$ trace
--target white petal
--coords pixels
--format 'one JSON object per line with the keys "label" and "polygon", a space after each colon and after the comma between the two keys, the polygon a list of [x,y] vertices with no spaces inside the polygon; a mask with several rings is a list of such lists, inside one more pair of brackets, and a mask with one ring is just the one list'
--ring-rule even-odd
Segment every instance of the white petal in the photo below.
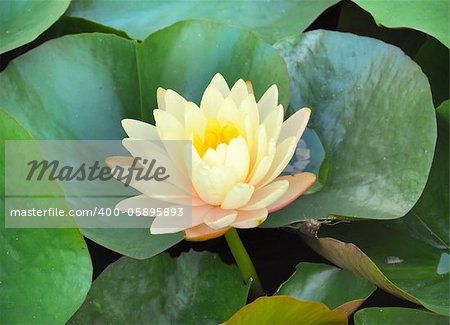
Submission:
{"label": "white petal", "polygon": [[276,85],[272,85],[263,95],[259,101],[258,102],[258,107],[260,114],[260,119],[263,120],[278,106],[278,89]]}
{"label": "white petal", "polygon": [[184,124],[184,112],[185,106],[187,102],[183,97],[174,91],[170,89],[169,89],[165,92],[164,99],[165,107],[165,111],[172,114],[174,117],[178,119],[180,123]]}
{"label": "white petal", "polygon": [[283,109],[281,105],[279,105],[279,106],[275,108],[269,113],[265,119],[264,118],[263,124],[267,132],[267,138],[269,139],[273,139],[277,140],[279,136],[283,123],[283,119],[284,113]]}
{"label": "white petal", "polygon": [[264,178],[261,182],[257,184],[257,188],[262,187],[269,183],[280,174],[285,168],[288,164],[292,157],[294,153],[296,148],[297,140],[295,137],[287,137],[282,143],[278,144],[274,158],[271,167]]}
{"label": "white petal", "polygon": [[287,190],[289,186],[289,182],[286,180],[281,180],[272,183],[260,189],[255,191],[252,197],[249,202],[245,206],[239,209],[245,211],[265,208],[270,205],[281,197]]}
{"label": "white petal", "polygon": [[[153,112],[155,120],[158,133],[161,140],[188,140],[184,127],[179,120],[179,119],[170,113],[164,110],[159,109],[155,109]],[[184,113],[182,116],[184,117]]]}
{"label": "white petal", "polygon": [[165,104],[165,99],[166,89],[159,87],[157,90],[157,104],[159,109],[161,109],[165,110],[166,105]]}
{"label": "white petal", "polygon": [[152,125],[138,120],[130,119],[122,119],[122,125],[125,131],[130,138],[140,139],[153,140],[159,140],[159,136],[156,127]]}
{"label": "white petal", "polygon": [[239,106],[242,101],[248,96],[248,89],[246,83],[241,79],[239,79],[233,86],[231,89],[229,96],[233,99],[237,106]]}
{"label": "white petal", "polygon": [[211,228],[215,230],[223,228],[228,226],[229,225],[236,219],[237,215],[237,211],[233,210],[225,210],[218,208],[213,208],[208,211],[203,222]]}
{"label": "white petal", "polygon": [[226,195],[234,186],[237,182],[235,174],[228,168],[224,166],[219,166],[211,167],[201,166],[193,170],[193,175],[192,175],[194,187],[201,199],[207,203],[213,205],[220,205],[223,201]]}
{"label": "white petal", "polygon": [[268,213],[267,209],[257,209],[259,210],[243,211],[238,211],[238,215],[234,222],[232,223],[232,227],[245,229],[250,228],[254,228],[258,226],[265,221],[268,215]]}
{"label": "white petal", "polygon": [[217,73],[212,79],[210,84],[212,84],[216,86],[219,91],[220,91],[224,98],[228,96],[230,91],[229,87],[226,81],[223,76],[219,73]]}
{"label": "white petal", "polygon": [[298,111],[291,116],[283,123],[278,141],[280,143],[287,138],[293,136],[299,141],[308,123],[312,111],[308,108],[303,108]]}
{"label": "white petal", "polygon": [[247,204],[251,197],[254,191],[254,187],[248,184],[244,183],[240,183],[235,186],[230,192],[228,192],[224,200],[221,205],[221,209],[237,209]]}
{"label": "white petal", "polygon": [[249,170],[250,159],[249,152],[245,139],[241,136],[238,137],[231,140],[229,144],[226,156],[225,165],[228,169],[232,170],[235,175],[238,182],[243,182],[247,177]]}
{"label": "white petal", "polygon": [[201,100],[200,107],[202,111],[207,118],[212,118],[216,117],[219,108],[223,105],[224,97],[218,88],[214,84],[210,84],[206,89],[203,95]]}

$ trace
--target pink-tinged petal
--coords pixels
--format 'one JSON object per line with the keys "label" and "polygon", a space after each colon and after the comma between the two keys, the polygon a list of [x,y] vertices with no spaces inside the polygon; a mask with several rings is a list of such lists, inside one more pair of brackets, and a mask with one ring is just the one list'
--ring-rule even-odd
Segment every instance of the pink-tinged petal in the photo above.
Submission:
{"label": "pink-tinged petal", "polygon": [[129,137],[135,139],[156,140],[160,140],[157,130],[155,126],[138,120],[130,119],[122,119],[122,126],[125,131]]}
{"label": "pink-tinged petal", "polygon": [[222,95],[224,97],[228,96],[228,95],[230,91],[229,87],[226,81],[223,76],[219,73],[217,73],[213,78],[210,83],[210,84],[215,85]]}
{"label": "pink-tinged petal", "polygon": [[228,226],[229,225],[236,219],[237,215],[237,211],[233,210],[224,210],[220,208],[213,208],[207,211],[204,219],[204,223],[211,228],[215,230],[221,229]]}
{"label": "pink-tinged petal", "polygon": [[255,210],[265,208],[270,205],[274,202],[278,200],[287,190],[289,186],[288,180],[279,180],[268,185],[254,192],[253,196],[247,204],[239,209],[244,211]]}
{"label": "pink-tinged petal", "polygon": [[278,139],[278,143],[280,143],[287,138],[293,136],[299,141],[308,123],[311,113],[311,109],[307,108],[302,108],[291,116],[283,123],[280,134]]}
{"label": "pink-tinged petal", "polygon": [[219,237],[226,233],[231,227],[226,227],[221,229],[215,230],[204,224],[202,224],[195,227],[189,228],[184,230],[184,236],[186,240],[191,241],[203,241]]}
{"label": "pink-tinged petal", "polygon": [[257,209],[259,210],[243,211],[238,211],[238,215],[236,219],[232,224],[233,227],[238,228],[246,229],[247,228],[254,228],[258,226],[263,223],[266,219],[268,215],[268,213],[267,209]]}
{"label": "pink-tinged petal", "polygon": [[275,179],[275,181],[282,180],[288,180],[289,184],[289,187],[286,193],[275,202],[270,205],[267,208],[270,213],[277,211],[281,209],[291,203],[299,197],[304,193],[315,183],[316,179],[316,175],[311,173],[305,172],[299,174],[279,177]]}
{"label": "pink-tinged petal", "polygon": [[257,103],[259,111],[260,119],[262,122],[278,105],[278,89],[276,85],[272,85],[263,95]]}

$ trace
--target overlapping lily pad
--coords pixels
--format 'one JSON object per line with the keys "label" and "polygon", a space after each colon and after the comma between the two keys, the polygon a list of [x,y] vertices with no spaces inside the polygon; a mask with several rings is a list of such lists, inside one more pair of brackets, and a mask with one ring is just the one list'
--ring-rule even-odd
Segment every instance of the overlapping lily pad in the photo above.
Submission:
{"label": "overlapping lily pad", "polygon": [[323,303],[332,309],[337,309],[342,311],[349,315],[353,313],[375,289],[376,287],[362,277],[356,276],[349,271],[340,269],[330,265],[310,263],[300,263],[297,267],[296,272],[285,282],[281,285],[276,294],[279,295],[288,295],[304,301],[318,301]]}
{"label": "overlapping lily pad", "polygon": [[314,31],[286,39],[275,45],[287,62],[291,80],[291,105],[294,109],[306,106],[313,108],[310,126],[319,134],[329,159],[329,166],[326,184],[320,192],[302,197],[281,211],[274,213],[263,226],[276,227],[297,221],[314,218],[326,218],[332,214],[350,218],[387,219],[399,218],[407,213],[418,199],[426,183],[433,156],[436,136],[436,123],[430,88],[427,79],[418,66],[397,48],[373,39],[342,33],[326,31]]}
{"label": "overlapping lily pad", "polygon": [[8,51],[32,41],[47,29],[63,14],[70,4],[70,0],[6,0],[0,1],[0,54]]}
{"label": "overlapping lily pad", "polygon": [[1,322],[7,324],[22,324],[63,323],[68,320],[81,304],[85,297],[90,286],[92,273],[92,266],[87,248],[79,231],[75,229],[45,229],[5,228],[4,174],[5,152],[5,140],[28,140],[32,137],[17,121],[3,110],[0,110],[0,185],[1,197],[0,204],[0,244],[2,248],[0,254],[0,298]]}
{"label": "overlapping lily pad", "polygon": [[171,258],[165,253],[146,260],[139,261],[124,257],[111,265],[97,278],[92,287],[84,304],[71,320],[69,324],[118,323],[143,324],[215,324],[225,321],[237,310],[245,304],[248,292],[248,286],[244,285],[237,267],[232,265],[226,265],[220,261],[219,257],[207,252],[199,253],[193,251],[183,254],[177,258]]}
{"label": "overlapping lily pad", "polygon": [[312,1],[308,0],[286,1],[223,1],[219,0],[207,1],[187,1],[179,0],[167,2],[163,1],[129,1],[126,6],[117,1],[101,0],[78,0],[73,1],[68,11],[68,15],[87,19],[122,30],[135,39],[144,39],[151,33],[168,26],[180,20],[193,19],[202,19],[215,20],[244,28],[248,28],[267,41],[274,42],[284,37],[304,30],[327,8],[338,2],[337,0],[330,0]]}
{"label": "overlapping lily pad", "polygon": [[[183,93],[187,98],[196,99],[215,72],[222,72],[231,84],[238,77],[246,79],[257,78],[253,84],[259,95],[273,83],[278,83],[281,99],[286,105],[288,97],[288,79],[286,66],[275,50],[248,32],[213,22],[190,21],[178,23],[149,37],[142,45],[113,35],[99,34],[85,34],[66,36],[46,43],[11,62],[0,76],[0,104],[28,128],[36,139],[120,139],[125,136],[120,123],[122,118],[151,119],[151,110],[156,107],[156,87],[161,86],[170,87]],[[84,229],[82,233],[91,239],[111,249],[136,258],[148,258],[183,240],[181,234],[152,236],[147,229]],[[136,62],[136,46],[140,51]],[[243,64],[234,64],[232,57]],[[199,32],[203,37],[196,39]]]}
{"label": "overlapping lily pad", "polygon": [[224,324],[229,325],[250,324],[269,325],[273,324],[288,325],[293,324],[316,325],[343,325],[347,324],[347,318],[343,312],[339,311],[332,311],[326,307],[323,303],[307,301],[302,301],[292,297],[286,296],[275,296],[273,297],[261,297],[252,303],[247,305],[237,312]]}
{"label": "overlapping lily pad", "polygon": [[377,23],[389,27],[397,28],[398,27],[407,27],[422,31],[436,38],[448,47],[450,46],[449,31],[449,18],[448,14],[449,10],[449,4],[447,0],[414,1],[405,5],[400,4],[394,1],[352,0],[364,9],[371,13]]}
{"label": "overlapping lily pad", "polygon": [[359,311],[355,314],[354,319],[356,325],[387,325],[391,324],[393,325],[398,324],[421,325],[425,324],[432,325],[446,325],[450,322],[448,317],[416,309],[392,307],[390,308],[366,308]]}

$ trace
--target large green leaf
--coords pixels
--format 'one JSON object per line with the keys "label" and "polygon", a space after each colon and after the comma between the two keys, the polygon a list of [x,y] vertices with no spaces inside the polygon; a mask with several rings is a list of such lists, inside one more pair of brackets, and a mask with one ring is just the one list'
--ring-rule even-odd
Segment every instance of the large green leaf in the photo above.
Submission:
{"label": "large green leaf", "polygon": [[198,103],[204,90],[216,72],[221,72],[230,85],[240,78],[252,81],[256,97],[258,98],[273,84],[277,84],[279,91],[279,101],[286,109],[289,96],[289,83],[287,69],[283,59],[269,46],[250,33],[215,22],[201,21],[188,21],[177,23],[170,27],[153,34],[144,41],[138,51],[138,58],[141,81],[141,90],[145,119],[150,118],[151,108],[156,107],[156,87],[170,88],[175,90],[190,100]]}
{"label": "large green leaf", "polygon": [[433,94],[433,98],[435,106],[439,106],[444,100],[449,99],[449,73],[450,66],[449,61],[450,57],[449,53],[449,49],[444,46],[434,39],[426,41],[415,56],[414,59],[420,66],[429,79]]}
{"label": "large green leaf", "polygon": [[2,0],[0,3],[0,53],[8,51],[32,41],[53,24],[66,10],[70,4],[70,0]]}
{"label": "large green leaf", "polygon": [[5,324],[47,324],[52,323],[61,324],[68,320],[81,304],[90,286],[92,273],[92,266],[87,248],[79,231],[74,229],[45,229],[5,228],[4,176],[5,150],[5,140],[27,140],[31,139],[30,135],[17,121],[4,111],[0,109],[0,185],[1,196],[0,205],[0,244],[2,248],[0,254],[0,296],[1,322]]}
{"label": "large green leaf", "polygon": [[357,312],[354,317],[355,325],[396,325],[400,324],[417,325],[421,325],[425,324],[430,325],[449,325],[449,317],[444,316],[409,308],[404,308],[392,307],[390,308],[369,308],[363,309]]}
{"label": "large green leaf", "polygon": [[449,31],[449,2],[446,0],[432,0],[422,1],[422,0],[410,2],[405,0],[397,1],[358,0],[352,0],[364,9],[371,13],[377,23],[389,27],[409,27],[426,33],[436,38],[448,47],[450,46]]}
{"label": "large green leaf", "polygon": [[398,296],[424,306],[429,309],[441,314],[449,315],[449,282],[450,262],[449,239],[449,173],[448,169],[449,145],[449,101],[445,101],[437,110],[439,131],[437,147],[429,180],[423,194],[411,212],[406,216],[398,220],[377,222],[369,221],[341,224],[329,227],[322,227],[320,233],[322,238],[306,237],[308,244],[319,253],[340,267],[350,270],[366,278],[380,287]]}
{"label": "large green leaf", "polygon": [[74,0],[68,11],[68,15],[87,19],[122,30],[135,39],[145,39],[149,34],[172,24],[180,20],[193,19],[210,19],[219,21],[243,28],[248,28],[267,41],[274,42],[286,36],[300,32],[307,28],[325,9],[338,2],[338,0],[304,0],[290,1],[284,0],[254,1],[232,0],[192,1],[188,0],[164,1],[149,1],[137,0],[127,1],[126,7],[120,1],[98,0]]}
{"label": "large green leaf", "polygon": [[277,296],[273,297],[261,297],[252,303],[247,305],[233,315],[224,325],[245,325],[249,324],[268,325],[274,324],[285,325],[295,324],[310,325],[343,325],[347,324],[347,319],[344,313],[340,311],[332,311],[323,304],[318,302],[302,301],[292,297],[286,296]]}
{"label": "large green leaf", "polygon": [[329,160],[328,177],[325,185],[320,192],[301,197],[292,204],[271,216],[264,226],[275,227],[310,218],[327,218],[330,214],[353,218],[382,219],[398,218],[406,214],[418,199],[425,185],[431,164],[436,137],[436,122],[429,84],[419,67],[397,48],[373,39],[342,33],[326,31],[313,31],[281,41],[275,45],[287,62],[291,78],[291,107],[296,108],[307,106],[312,108],[311,126],[318,134],[325,148]]}
{"label": "large green leaf", "polygon": [[161,254],[150,259],[139,261],[124,257],[111,265],[97,278],[92,287],[84,304],[71,320],[70,324],[213,324],[217,324],[225,320],[246,303],[248,288],[241,279],[240,274],[236,266],[223,264],[217,255],[206,252],[199,253],[192,251],[183,254],[176,258],[171,258],[165,254]]}
{"label": "large green leaf", "polygon": [[285,282],[281,285],[276,294],[279,295],[289,295],[301,300],[322,302],[332,309],[338,309],[350,315],[369,297],[376,287],[362,277],[356,276],[349,271],[340,269],[330,265],[310,263],[301,263],[297,265],[297,271]]}

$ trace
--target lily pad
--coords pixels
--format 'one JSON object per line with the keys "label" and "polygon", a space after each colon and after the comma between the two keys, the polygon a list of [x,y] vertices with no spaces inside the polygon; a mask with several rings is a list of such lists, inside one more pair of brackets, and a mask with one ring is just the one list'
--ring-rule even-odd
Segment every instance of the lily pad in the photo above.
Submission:
{"label": "lily pad", "polygon": [[395,325],[399,324],[420,325],[426,324],[431,325],[447,325],[449,322],[449,318],[445,316],[410,308],[404,308],[393,307],[389,308],[366,308],[358,311],[354,316],[355,325]]}
{"label": "lily pad", "polygon": [[129,1],[125,7],[121,2],[105,0],[78,0],[72,2],[67,14],[71,16],[87,19],[124,31],[133,38],[143,40],[150,34],[181,20],[194,19],[202,19],[215,20],[232,25],[251,30],[268,42],[274,42],[284,37],[304,30],[326,9],[339,1],[337,0],[328,0],[314,1],[308,0],[286,1],[222,1],[218,0],[208,1],[187,1],[179,0],[167,2],[163,1]]}
{"label": "lily pad", "polygon": [[355,275],[349,271],[340,269],[330,265],[310,263],[301,263],[297,265],[297,271],[285,282],[279,288],[276,295],[287,295],[292,296],[300,300],[322,302],[330,308],[340,310],[344,312],[348,315],[352,314],[371,294],[375,290],[375,286],[363,278]]}
{"label": "lily pad", "polygon": [[314,325],[343,325],[347,324],[347,318],[343,312],[339,311],[332,311],[322,303],[317,302],[303,301],[287,296],[276,296],[272,297],[261,297],[244,307],[233,315],[224,325],[241,325],[251,324],[268,325],[274,324],[287,325],[293,324]]}
{"label": "lily pad", "polygon": [[112,264],[95,280],[84,304],[68,324],[118,323],[133,324],[216,324],[224,321],[245,304],[248,292],[248,286],[244,285],[237,267],[233,265],[225,265],[218,256],[207,252],[200,253],[192,251],[184,254],[175,259],[164,253],[146,260],[139,261],[124,257]]}
{"label": "lily pad", "polygon": [[1,321],[6,324],[24,324],[65,323],[79,307],[83,301],[91,284],[92,267],[88,251],[80,232],[76,229],[5,228],[5,195],[4,184],[5,140],[32,140],[29,134],[11,115],[0,109],[0,171],[1,197],[0,202],[0,244],[2,248],[0,255],[0,308],[2,312]]}
{"label": "lily pad", "polygon": [[393,28],[402,27],[412,28],[428,34],[436,38],[446,46],[450,46],[449,32],[448,28],[449,24],[449,5],[448,1],[444,0],[414,1],[405,6],[394,1],[352,0],[367,11],[371,13],[377,23],[384,26]]}
{"label": "lily pad", "polygon": [[348,218],[383,219],[392,219],[401,217],[407,213],[417,201],[426,183],[432,160],[436,138],[436,123],[429,83],[420,68],[397,48],[377,40],[343,33],[326,31],[314,31],[286,39],[275,45],[286,61],[291,78],[291,108],[307,106],[312,108],[310,127],[316,131],[322,141],[329,160],[328,178],[325,185],[320,192],[301,197],[289,206],[273,214],[263,225],[267,227],[279,227],[299,220],[325,218],[335,215]]}
{"label": "lily pad", "polygon": [[55,22],[66,10],[70,4],[70,0],[2,0],[0,3],[0,54],[30,42],[35,39]]}

